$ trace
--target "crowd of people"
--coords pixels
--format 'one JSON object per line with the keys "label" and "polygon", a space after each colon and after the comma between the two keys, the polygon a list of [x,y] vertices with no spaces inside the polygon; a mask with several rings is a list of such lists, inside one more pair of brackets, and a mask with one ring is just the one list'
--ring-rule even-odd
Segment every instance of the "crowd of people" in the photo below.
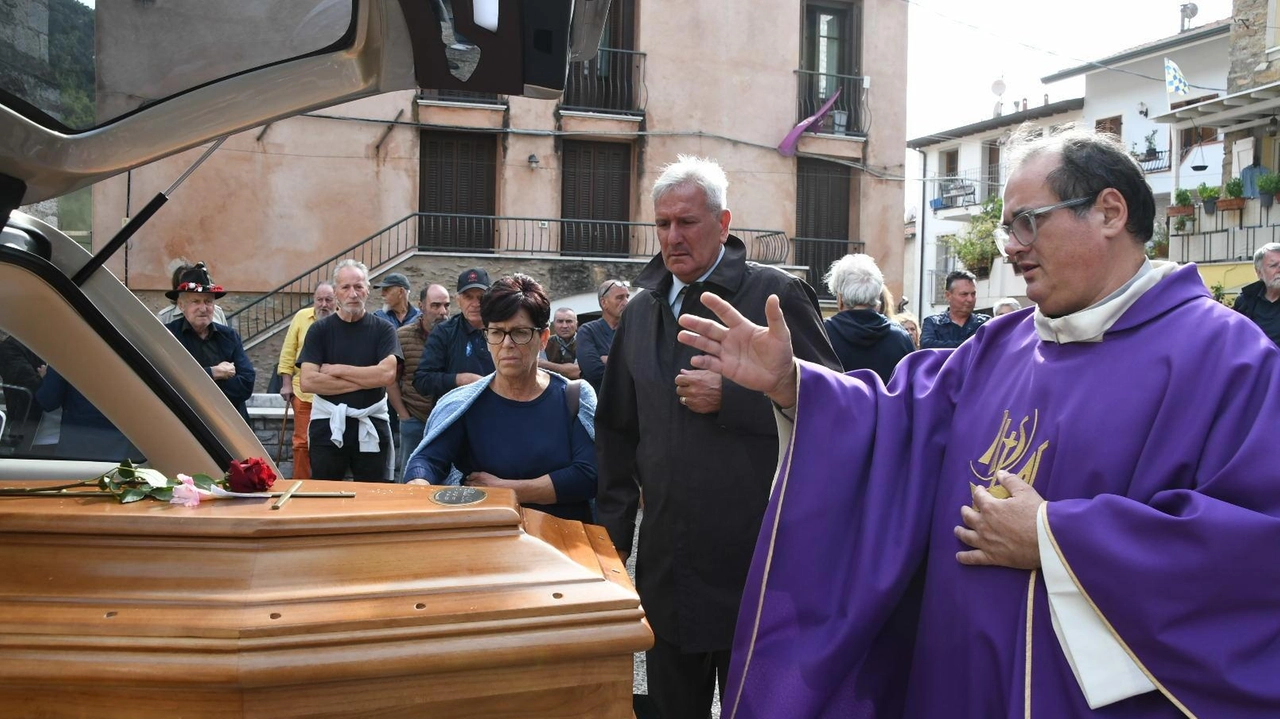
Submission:
{"label": "crowd of people", "polygon": [[[625,560],[638,534],[636,582],[655,640],[646,662],[650,698],[662,718],[706,719],[718,687],[727,717],[900,716],[904,717],[1115,716],[1270,716],[1280,704],[1277,605],[1280,600],[1280,564],[1223,560],[1280,539],[1280,497],[1267,418],[1280,411],[1280,245],[1265,245],[1254,258],[1259,279],[1229,311],[1211,299],[1195,269],[1146,259],[1155,203],[1139,167],[1125,149],[1101,134],[1069,131],[1014,138],[1000,247],[1026,280],[1030,308],[1009,297],[978,313],[976,277],[960,270],[945,277],[946,311],[921,319],[898,310],[872,257],[851,254],[832,264],[824,279],[838,310],[824,320],[815,290],[792,273],[748,261],[746,245],[731,233],[727,176],[713,160],[682,156],[657,178],[651,196],[661,250],[631,281],[608,279],[595,290],[602,316],[580,326],[572,308],[555,307],[538,280],[519,273],[494,280],[479,266],[460,273],[453,297],[441,283],[415,289],[397,272],[372,285],[366,266],[346,259],[290,324],[276,370],[295,416],[294,477],[508,488],[525,507],[602,525]],[[198,264],[175,273],[169,328],[241,412],[254,378],[238,334],[216,318],[221,289]],[[53,370],[25,357],[39,378],[39,407],[81,410]],[[381,290],[383,309],[365,310],[371,290]]]}

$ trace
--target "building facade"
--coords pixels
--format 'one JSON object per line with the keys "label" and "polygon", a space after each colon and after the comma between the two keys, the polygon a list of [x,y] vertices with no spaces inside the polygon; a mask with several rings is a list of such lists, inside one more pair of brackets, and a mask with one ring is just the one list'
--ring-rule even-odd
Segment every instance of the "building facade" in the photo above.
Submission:
{"label": "building facade", "polygon": [[1211,210],[1199,201],[1170,233],[1170,258],[1196,262],[1206,285],[1228,303],[1241,287],[1257,280],[1251,258],[1259,246],[1280,240],[1280,211],[1274,210],[1274,197],[1257,189],[1259,175],[1280,173],[1280,33],[1280,4],[1275,0],[1234,0],[1228,52],[1229,70],[1223,93],[1161,115],[1158,120],[1180,133],[1191,127],[1210,127],[1222,134],[1224,150],[1219,163],[1225,199],[1226,182],[1239,179],[1244,196],[1227,204],[1221,201]]}
{"label": "building facade", "polygon": [[[567,90],[559,101],[457,91],[393,93],[277,122],[229,138],[108,266],[145,300],[160,306],[172,269],[182,259],[207,261],[216,280],[232,291],[229,307],[274,308],[239,329],[248,337],[279,325],[338,256],[358,256],[380,274],[410,259],[422,280],[450,284],[458,266],[534,267],[556,298],[586,292],[608,276],[632,277],[658,249],[649,192],[662,167],[682,153],[714,157],[728,170],[734,230],[747,241],[753,258],[789,267],[815,281],[830,262],[849,251],[867,251],[883,266],[895,292],[901,292],[903,175],[907,10],[897,0],[755,0],[749,8],[724,1],[673,6],[642,0],[614,0],[598,57],[570,65]],[[95,246],[184,171],[201,153],[194,149],[98,184],[94,189]],[[833,108],[800,139],[794,156],[784,156],[776,147],[793,127],[834,97]],[[129,33],[105,37],[99,24],[100,53],[132,38]],[[262,298],[280,289],[293,300]]]}
{"label": "building facade", "polygon": [[914,280],[910,306],[918,308],[921,317],[943,311],[948,307],[944,295],[946,274],[957,269],[965,269],[977,275],[977,308],[982,312],[1003,297],[1014,297],[1025,304],[1026,285],[1011,266],[994,255],[995,245],[991,243],[989,259],[970,266],[959,260],[948,241],[964,234],[988,200],[1001,198],[1008,170],[1004,147],[1011,133],[1026,124],[1046,128],[1082,121],[1084,98],[1074,98],[1065,101],[1047,102],[975,123],[910,140],[907,145],[923,155],[922,211],[916,221],[916,240],[909,244],[908,273]]}

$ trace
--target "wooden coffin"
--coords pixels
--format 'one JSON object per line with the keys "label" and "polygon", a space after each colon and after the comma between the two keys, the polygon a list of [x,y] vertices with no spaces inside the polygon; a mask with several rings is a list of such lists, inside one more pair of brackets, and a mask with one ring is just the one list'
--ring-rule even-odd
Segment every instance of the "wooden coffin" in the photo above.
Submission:
{"label": "wooden coffin", "polygon": [[122,506],[110,497],[0,497],[0,713],[7,717],[173,718],[230,717],[631,717],[633,653],[650,647],[653,639],[632,586],[603,529],[520,509],[508,491],[480,492],[477,504],[451,505],[445,488],[307,481],[301,491],[355,491],[355,498],[292,498],[277,511],[271,499],[211,499],[191,508],[148,500]]}

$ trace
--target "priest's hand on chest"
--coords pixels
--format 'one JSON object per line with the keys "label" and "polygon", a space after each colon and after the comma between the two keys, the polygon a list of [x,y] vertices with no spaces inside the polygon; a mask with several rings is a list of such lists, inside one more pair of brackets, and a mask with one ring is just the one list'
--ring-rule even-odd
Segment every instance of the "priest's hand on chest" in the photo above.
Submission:
{"label": "priest's hand on chest", "polygon": [[1030,570],[1040,568],[1040,562],[1036,523],[1038,508],[1045,501],[1031,486],[1015,475],[1000,470],[996,477],[1011,496],[1004,499],[994,498],[984,487],[976,487],[973,492],[974,506],[961,506],[960,511],[963,524],[954,528],[955,535],[959,540],[973,549],[956,553],[957,559],[961,564],[978,566],[987,565]]}

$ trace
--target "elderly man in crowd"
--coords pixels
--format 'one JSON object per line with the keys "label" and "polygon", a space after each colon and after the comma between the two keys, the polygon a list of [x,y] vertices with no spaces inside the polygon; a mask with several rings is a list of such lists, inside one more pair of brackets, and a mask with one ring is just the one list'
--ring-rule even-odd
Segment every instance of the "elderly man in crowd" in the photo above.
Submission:
{"label": "elderly man in crowd", "polygon": [[945,281],[945,295],[949,310],[924,318],[921,330],[920,348],[955,348],[974,334],[983,323],[991,318],[987,315],[973,312],[976,302],[976,278],[972,273],[962,270],[949,272]]}
{"label": "elderly man in crowd", "polygon": [[576,355],[582,378],[588,381],[598,393],[601,389],[612,343],[623,313],[630,299],[630,288],[627,282],[610,278],[597,287],[597,297],[602,314],[599,319],[585,323],[579,327],[576,337]]}
{"label": "elderly man in crowd", "polygon": [[878,311],[876,307],[883,307],[884,279],[882,273],[872,258],[864,254],[849,254],[833,263],[825,279],[829,290],[837,299],[837,314],[825,320],[824,324],[833,348],[845,371],[869,369],[875,372],[884,383],[888,382],[899,360],[915,349],[914,342],[905,329]]}
{"label": "elderly man in crowd", "polygon": [[726,718],[858,716],[975,719],[998,717],[1274,717],[1280,702],[1280,648],[1275,617],[1280,601],[1280,563],[1245,549],[1280,545],[1280,488],[1272,418],[1280,416],[1280,351],[1247,320],[1212,301],[1195,267],[1151,262],[1144,256],[1156,205],[1141,168],[1113,136],[1070,130],[1049,136],[1015,135],[1004,199],[1002,249],[1024,276],[1035,310],[987,324],[956,350],[914,353],[901,363],[888,388],[797,360],[777,299],[770,299],[767,331],[716,298],[707,300],[723,323],[686,317],[681,340],[705,352],[694,364],[768,395],[783,412],[782,464],[759,540],[740,614]]}
{"label": "elderly man in crowd", "polygon": [[372,314],[388,321],[397,329],[413,323],[418,317],[421,311],[418,307],[414,307],[410,300],[411,284],[405,275],[393,272],[386,275],[381,282],[372,287],[380,290],[383,306]]}
{"label": "elderly man in crowd", "polygon": [[348,259],[338,263],[334,276],[334,286],[338,304],[336,313],[314,323],[308,331],[299,359],[301,370],[301,389],[314,395],[309,437],[313,477],[319,479],[343,479],[348,471],[356,481],[391,481],[394,455],[385,388],[395,380],[404,358],[391,323],[367,312],[365,306],[369,293],[368,270],[362,263]]}
{"label": "elderly man in crowd", "polygon": [[[782,309],[795,329],[792,339],[797,354],[838,370],[840,366],[823,331],[815,291],[798,278],[779,269],[747,261],[744,242],[729,234],[728,181],[721,167],[711,160],[682,156],[657,178],[652,195],[661,250],[635,280],[643,288],[622,313],[613,339],[595,421],[599,471],[598,516],[624,558],[631,550],[638,504],[643,493],[644,508],[637,559],[637,586],[656,638],[646,662],[649,696],[665,719],[706,719],[717,681],[723,691],[740,596],[774,472],[776,428],[768,400],[762,394],[694,366],[696,352],[677,343],[677,316],[711,316],[703,300],[720,296],[747,315],[763,321],[766,297],[781,295]],[[627,290],[619,286],[601,286],[600,297]]]}
{"label": "elderly man in crowd", "polygon": [[539,367],[556,372],[570,379],[580,379],[581,373],[576,360],[576,335],[578,328],[576,313],[570,308],[562,307],[555,311],[553,322],[553,331],[545,349],[539,359]]}
{"label": "elderly man in crowd", "polygon": [[[177,291],[185,276],[198,266],[182,260],[180,264],[175,268],[171,276],[171,290]],[[173,303],[163,308],[156,313],[158,319],[166,325],[181,317],[182,313],[175,299]],[[219,324],[227,324],[225,314],[222,308],[215,304],[214,308],[213,321]],[[207,266],[202,262],[197,264],[207,270]],[[166,293],[167,298],[174,293]]]}
{"label": "elderly man in crowd", "polygon": [[494,363],[487,344],[484,339],[481,300],[491,284],[487,271],[481,268],[472,268],[462,272],[458,279],[456,296],[461,312],[450,319],[436,326],[429,336],[413,378],[413,385],[422,396],[438,399],[454,388],[475,382],[494,371]]}
{"label": "elderly man in crowd", "polygon": [[252,394],[256,372],[246,354],[240,336],[233,328],[214,322],[215,300],[227,294],[221,286],[213,284],[203,263],[199,263],[182,274],[177,290],[166,293],[166,297],[175,301],[183,316],[165,325],[207,372],[245,420],[250,421],[245,403]]}
{"label": "elderly man in crowd", "polygon": [[[391,407],[399,418],[400,441],[398,445],[396,471],[402,471],[409,456],[423,439],[425,424],[435,404],[435,398],[421,395],[413,385],[413,376],[405,371],[400,371],[397,381],[388,386],[388,397]],[[422,290],[419,297],[419,314],[416,321],[397,330],[397,338],[404,356],[404,367],[416,367],[420,361],[430,332],[448,318],[450,299],[447,288],[438,284],[432,284]]]}
{"label": "elderly man in crowd", "polygon": [[318,284],[313,294],[313,306],[302,309],[295,314],[286,333],[277,368],[281,381],[280,395],[292,408],[294,415],[294,427],[292,440],[293,462],[293,478],[298,479],[312,478],[308,442],[308,432],[313,398],[311,394],[302,391],[300,385],[300,374],[297,360],[308,330],[314,322],[332,314],[336,304],[336,297],[332,283],[325,281]]}
{"label": "elderly man in crowd", "polygon": [[1235,310],[1255,322],[1274,343],[1280,344],[1280,243],[1268,243],[1259,248],[1254,254],[1254,265],[1258,281],[1243,288],[1233,305]]}

